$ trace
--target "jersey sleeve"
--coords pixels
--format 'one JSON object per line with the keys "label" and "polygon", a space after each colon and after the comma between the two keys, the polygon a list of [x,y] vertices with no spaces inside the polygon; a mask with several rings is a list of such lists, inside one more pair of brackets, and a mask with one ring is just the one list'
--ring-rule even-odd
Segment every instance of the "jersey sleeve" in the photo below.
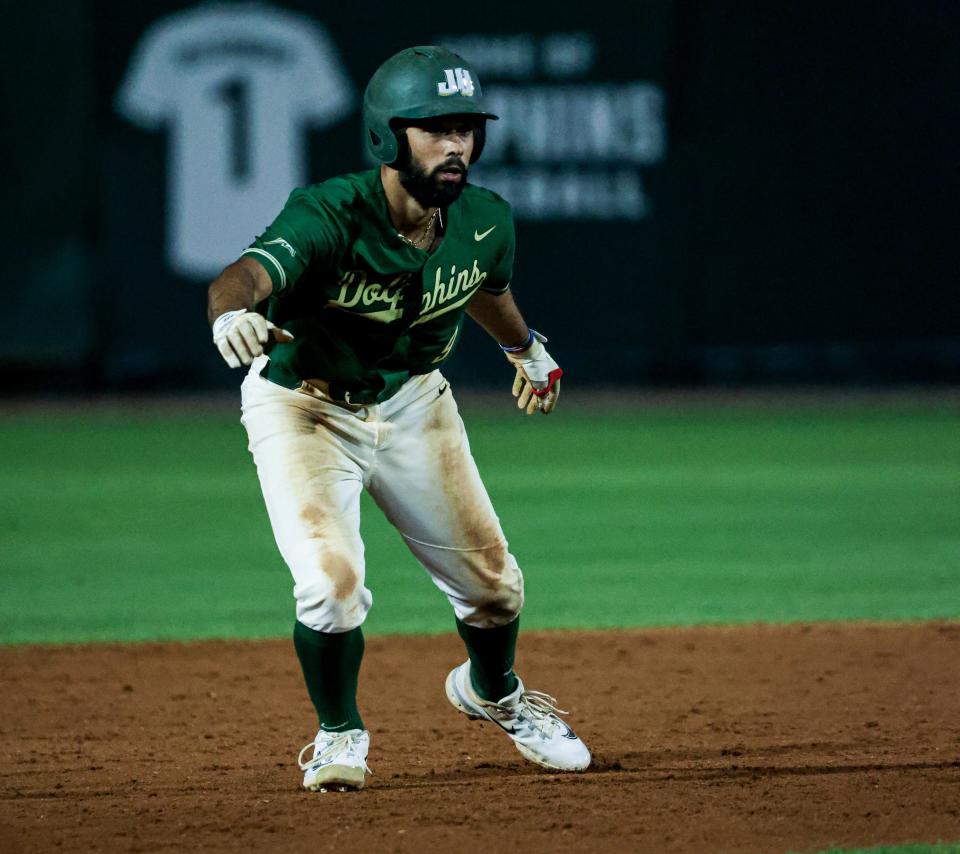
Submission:
{"label": "jersey sleeve", "polygon": [[176,67],[172,59],[175,35],[170,25],[162,21],[153,25],[144,36],[135,49],[123,81],[115,97],[114,108],[131,122],[145,129],[155,128],[166,118],[171,106],[171,91],[177,92],[179,80]]}
{"label": "jersey sleeve", "polygon": [[307,24],[298,29],[296,43],[297,57],[292,74],[293,78],[290,89],[300,116],[309,122],[331,123],[344,117],[352,110],[354,97],[352,84],[343,71],[343,64],[331,39],[320,26],[307,19]]}
{"label": "jersey sleeve", "polygon": [[337,258],[346,242],[346,230],[329,205],[302,189],[293,190],[283,209],[273,222],[241,255],[256,258],[270,275],[274,294],[278,294],[293,286],[310,264],[329,265]]}
{"label": "jersey sleeve", "polygon": [[509,290],[512,278],[515,252],[515,228],[511,209],[507,204],[505,212],[504,232],[506,236],[502,241],[502,246],[495,265],[490,274],[481,285],[479,289],[492,294],[501,294]]}

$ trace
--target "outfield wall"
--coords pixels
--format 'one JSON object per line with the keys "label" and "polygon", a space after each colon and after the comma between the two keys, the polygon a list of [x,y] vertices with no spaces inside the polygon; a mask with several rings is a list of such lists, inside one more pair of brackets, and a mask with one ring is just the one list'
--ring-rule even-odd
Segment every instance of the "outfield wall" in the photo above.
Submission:
{"label": "outfield wall", "polygon": [[[960,23],[960,6],[942,3],[685,4],[659,0],[624,6],[495,0],[425,20],[385,3],[357,0],[347,11],[304,1],[214,7],[161,0],[132,4],[49,0],[9,11],[12,39],[6,50],[8,115],[17,115],[17,133],[2,137],[11,171],[0,190],[17,251],[3,253],[3,280],[9,289],[7,333],[0,342],[0,380],[6,388],[141,388],[235,384],[209,344],[204,315],[204,284],[270,220],[292,184],[364,167],[359,101],[366,79],[384,57],[410,43],[439,42],[462,50],[475,64],[502,121],[491,127],[488,147],[474,179],[500,190],[516,207],[519,244],[514,290],[533,323],[549,333],[569,376],[579,382],[887,382],[960,379],[960,309],[952,282],[960,260],[949,224],[960,181],[955,165],[957,65],[949,36]],[[461,382],[488,385],[500,379],[500,360],[476,358],[485,336],[471,329],[450,371]],[[224,16],[256,18],[241,35],[230,35]]]}

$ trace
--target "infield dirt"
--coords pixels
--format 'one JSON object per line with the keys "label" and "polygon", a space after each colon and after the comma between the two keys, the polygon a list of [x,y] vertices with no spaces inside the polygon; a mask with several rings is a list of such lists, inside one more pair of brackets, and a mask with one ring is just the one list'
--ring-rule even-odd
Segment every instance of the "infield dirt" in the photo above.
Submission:
{"label": "infield dirt", "polygon": [[837,624],[592,632],[522,633],[517,668],[530,688],[554,693],[595,755],[587,774],[558,775],[526,763],[496,728],[469,721],[447,705],[442,679],[464,655],[455,636],[370,638],[361,683],[362,710],[372,735],[368,788],[356,794],[313,794],[300,791],[295,756],[315,728],[290,641],[282,641],[1,648],[0,653],[0,850],[7,853],[40,851],[447,852],[668,851],[783,852],[869,844],[960,839],[960,624],[892,625]]}

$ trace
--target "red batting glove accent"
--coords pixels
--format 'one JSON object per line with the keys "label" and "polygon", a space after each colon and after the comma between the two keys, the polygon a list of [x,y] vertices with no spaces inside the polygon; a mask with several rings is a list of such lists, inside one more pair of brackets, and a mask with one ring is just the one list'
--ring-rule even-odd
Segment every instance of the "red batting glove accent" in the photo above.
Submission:
{"label": "red batting glove accent", "polygon": [[552,391],[555,384],[563,375],[563,370],[559,367],[549,372],[547,385],[541,389],[532,388],[532,393],[538,397],[544,397]]}

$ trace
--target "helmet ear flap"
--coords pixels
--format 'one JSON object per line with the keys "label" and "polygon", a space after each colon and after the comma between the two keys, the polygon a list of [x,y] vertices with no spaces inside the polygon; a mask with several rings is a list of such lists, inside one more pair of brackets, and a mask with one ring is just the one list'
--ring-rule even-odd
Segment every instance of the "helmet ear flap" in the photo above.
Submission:
{"label": "helmet ear flap", "polygon": [[395,135],[386,123],[377,121],[369,115],[365,108],[365,115],[366,147],[372,157],[379,162],[390,162],[395,160],[396,144]]}

